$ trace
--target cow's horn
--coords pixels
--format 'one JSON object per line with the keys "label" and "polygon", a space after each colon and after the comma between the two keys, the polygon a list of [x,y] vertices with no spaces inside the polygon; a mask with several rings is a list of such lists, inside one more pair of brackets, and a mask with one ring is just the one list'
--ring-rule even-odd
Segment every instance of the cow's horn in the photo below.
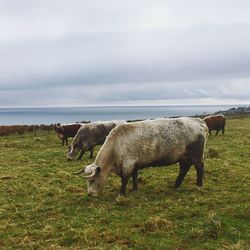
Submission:
{"label": "cow's horn", "polygon": [[95,176],[96,170],[96,168],[93,168],[93,165],[90,165],[85,168],[83,168],[78,172],[74,174],[78,175],[84,172],[86,173],[86,168],[88,169],[87,172],[87,174],[90,174],[86,176],[80,176],[85,179],[89,179]]}
{"label": "cow's horn", "polygon": [[85,168],[83,168],[78,172],[73,173],[76,175],[78,175],[84,172]]}

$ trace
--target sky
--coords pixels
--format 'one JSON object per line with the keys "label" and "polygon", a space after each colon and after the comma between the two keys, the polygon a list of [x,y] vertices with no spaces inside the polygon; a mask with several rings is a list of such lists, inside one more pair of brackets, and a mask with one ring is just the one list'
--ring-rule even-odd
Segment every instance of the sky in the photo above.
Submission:
{"label": "sky", "polygon": [[88,106],[111,105],[166,105],[221,104],[250,104],[250,0],[212,0],[208,1],[192,0],[90,0],[0,0],[0,107],[33,106]]}

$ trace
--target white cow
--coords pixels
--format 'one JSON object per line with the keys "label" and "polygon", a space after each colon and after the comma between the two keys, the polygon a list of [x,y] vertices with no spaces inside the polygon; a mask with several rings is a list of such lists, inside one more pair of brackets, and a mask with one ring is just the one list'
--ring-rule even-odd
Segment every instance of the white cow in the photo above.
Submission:
{"label": "white cow", "polygon": [[102,145],[104,142],[106,138],[112,129],[121,124],[126,123],[126,121],[120,120],[117,120],[113,121],[102,121],[94,122],[82,125],[80,129],[77,132],[71,144],[68,148],[67,159],[71,160],[77,155],[80,150],[81,152],[78,158],[79,159],[81,159],[83,155],[86,151],[90,151],[90,158],[93,158],[93,154],[94,148],[97,145]]}
{"label": "white cow", "polygon": [[202,187],[203,175],[203,170],[204,166],[203,159],[204,148],[207,136],[208,129],[203,119],[183,117],[181,118],[149,120],[124,124],[118,126],[112,130],[99,152],[93,164],[89,165],[84,169],[80,170],[77,174],[85,173],[89,175],[83,177],[87,179],[88,187],[88,194],[91,196],[98,196],[105,184],[112,170],[121,177],[122,183],[120,193],[125,194],[127,182],[131,176],[133,179],[133,189],[137,190],[137,180],[138,170],[150,166],[164,166],[173,164],[179,162],[180,167],[180,171],[175,183],[175,189],[180,186],[186,174],[193,164],[197,172],[197,185]]}

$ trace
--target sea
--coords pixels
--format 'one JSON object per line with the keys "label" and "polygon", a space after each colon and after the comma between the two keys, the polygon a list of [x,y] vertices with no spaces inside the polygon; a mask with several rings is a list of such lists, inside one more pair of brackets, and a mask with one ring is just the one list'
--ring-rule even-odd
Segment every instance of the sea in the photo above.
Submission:
{"label": "sea", "polygon": [[207,115],[219,111],[223,111],[238,106],[232,105],[186,105],[184,106],[121,106],[75,107],[22,107],[0,108],[0,125],[32,125],[63,123],[70,123],[86,121],[91,121],[124,120],[150,119],[162,117],[190,116],[197,115]]}

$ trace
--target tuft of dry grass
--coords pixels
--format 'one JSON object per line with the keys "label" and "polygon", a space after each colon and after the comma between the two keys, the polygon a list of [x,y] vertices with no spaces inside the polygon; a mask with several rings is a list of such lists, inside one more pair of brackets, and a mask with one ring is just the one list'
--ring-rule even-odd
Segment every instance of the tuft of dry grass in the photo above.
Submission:
{"label": "tuft of dry grass", "polygon": [[215,149],[211,148],[209,148],[207,153],[207,157],[210,158],[218,158],[219,156],[218,150],[217,152]]}
{"label": "tuft of dry grass", "polygon": [[172,230],[173,228],[173,223],[169,219],[158,217],[152,217],[154,218],[150,218],[144,222],[140,224],[134,226],[136,229],[143,233],[153,232],[158,231],[164,230],[165,231]]}

